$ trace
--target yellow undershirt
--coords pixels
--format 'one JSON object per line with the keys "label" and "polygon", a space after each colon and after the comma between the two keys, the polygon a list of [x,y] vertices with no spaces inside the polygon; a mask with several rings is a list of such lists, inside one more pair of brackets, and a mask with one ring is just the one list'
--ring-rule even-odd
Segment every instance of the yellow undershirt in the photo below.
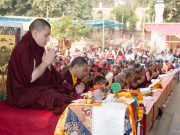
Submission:
{"label": "yellow undershirt", "polygon": [[77,77],[72,74],[71,70],[69,70],[71,74],[73,82],[73,85],[74,87],[77,82]]}

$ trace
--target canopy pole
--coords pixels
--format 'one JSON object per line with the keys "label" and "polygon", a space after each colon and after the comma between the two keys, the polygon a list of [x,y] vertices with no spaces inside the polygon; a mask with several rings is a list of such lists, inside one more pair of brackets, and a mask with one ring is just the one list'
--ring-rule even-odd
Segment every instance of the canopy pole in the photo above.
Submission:
{"label": "canopy pole", "polygon": [[103,23],[102,36],[102,50],[104,50],[104,39],[105,41],[104,36],[104,11],[103,14]]}

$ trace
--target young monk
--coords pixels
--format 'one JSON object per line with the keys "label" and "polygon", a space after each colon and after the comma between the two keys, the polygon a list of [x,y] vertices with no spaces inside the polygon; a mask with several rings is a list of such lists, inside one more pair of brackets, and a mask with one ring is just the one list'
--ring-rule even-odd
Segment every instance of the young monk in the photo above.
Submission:
{"label": "young monk", "polygon": [[168,65],[169,61],[167,59],[163,65],[162,70],[161,68],[162,72],[163,73],[167,73],[169,70],[169,66],[168,68],[169,63]]}
{"label": "young monk", "polygon": [[103,76],[98,75],[98,76],[95,77],[93,82],[93,86],[91,90],[92,91],[98,90],[97,89],[105,86],[107,82],[106,78]]}
{"label": "young monk", "polygon": [[104,76],[96,76],[93,82],[93,86],[91,90],[96,96],[96,92],[97,94],[100,89],[101,93],[102,91],[103,97],[105,97],[108,91],[108,88],[109,84]]}
{"label": "young monk", "polygon": [[156,79],[159,75],[159,71],[156,70],[156,64],[155,63],[151,65],[150,70],[153,75],[153,79]]}
{"label": "young monk", "polygon": [[157,76],[157,73],[156,72],[152,72],[151,67],[152,69],[152,65],[146,65],[145,72],[144,71],[145,75],[145,85],[146,87],[150,85],[151,84],[151,80]]}
{"label": "young monk", "polygon": [[50,24],[46,21],[42,19],[37,19],[33,21],[29,27],[29,31],[22,37],[22,39],[16,46],[12,52],[9,62],[8,68],[7,83],[7,98],[6,103],[14,107],[22,108],[41,109],[45,109],[52,110],[56,112],[61,114],[69,103],[73,100],[73,96],[65,95],[63,91],[70,88],[63,84],[63,79],[53,67],[52,64],[55,58],[56,51],[54,49],[50,49],[46,54],[44,48],[47,42],[49,41],[51,32],[51,28]]}
{"label": "young monk", "polygon": [[85,89],[85,87],[84,83],[80,83],[81,81],[88,72],[88,64],[85,58],[80,56],[79,56],[75,58],[74,58],[70,65],[70,68],[61,73],[62,75],[62,76],[68,84],[67,88],[69,85],[69,91],[67,90],[65,90],[65,93],[68,94],[73,95],[71,96],[75,97],[81,94],[82,94]]}

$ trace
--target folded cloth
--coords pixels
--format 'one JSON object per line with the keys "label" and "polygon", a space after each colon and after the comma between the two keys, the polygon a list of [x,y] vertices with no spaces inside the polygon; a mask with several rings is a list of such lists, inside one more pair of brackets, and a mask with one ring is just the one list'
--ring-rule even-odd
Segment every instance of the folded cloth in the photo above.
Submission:
{"label": "folded cloth", "polygon": [[124,132],[125,115],[127,106],[125,104],[119,103],[103,103],[103,105],[98,107],[99,106],[94,106],[92,112],[92,134],[95,135],[123,135],[125,131]]}

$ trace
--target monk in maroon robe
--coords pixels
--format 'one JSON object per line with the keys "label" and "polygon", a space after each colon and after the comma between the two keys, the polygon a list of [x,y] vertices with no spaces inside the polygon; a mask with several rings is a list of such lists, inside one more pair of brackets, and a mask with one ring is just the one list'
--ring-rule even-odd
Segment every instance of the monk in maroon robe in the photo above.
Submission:
{"label": "monk in maroon robe", "polygon": [[55,55],[55,49],[50,49],[46,54],[44,48],[50,38],[51,28],[50,24],[46,21],[42,19],[37,19],[30,24],[29,30],[22,38],[22,39],[16,46],[12,52],[9,63],[8,67],[7,84],[7,99],[6,101],[9,105],[20,108],[41,109],[53,110],[57,113],[62,113],[65,108],[71,101],[74,97],[65,94],[63,90],[71,88],[64,82],[64,80],[53,67],[51,63],[54,61]]}
{"label": "monk in maroon robe", "polygon": [[63,77],[66,81],[68,84],[67,88],[68,87],[71,87],[67,90],[66,88],[65,92],[66,94],[70,93],[73,97],[80,97],[78,96],[84,92],[88,92],[87,91],[86,87],[87,88],[85,84],[82,80],[87,75],[88,71],[88,65],[87,60],[83,57],[80,56],[75,58],[74,59],[71,63],[70,66],[70,68],[66,70],[61,73]]}

